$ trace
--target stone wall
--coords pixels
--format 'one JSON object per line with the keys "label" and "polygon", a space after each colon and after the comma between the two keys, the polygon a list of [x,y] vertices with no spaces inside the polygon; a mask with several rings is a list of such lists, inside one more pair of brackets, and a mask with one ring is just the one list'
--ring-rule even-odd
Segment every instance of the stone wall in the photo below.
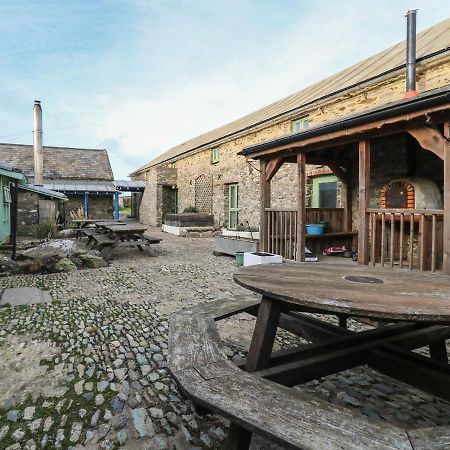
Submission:
{"label": "stone wall", "polygon": [[[17,232],[19,236],[29,236],[36,237],[36,228],[39,223],[42,223],[47,220],[40,217],[39,204],[40,200],[52,201],[50,198],[39,194],[21,189],[19,189],[18,196],[18,214],[17,218],[18,224],[18,228]],[[55,203],[55,209],[59,214],[62,220],[63,218],[63,209],[62,202],[57,200],[53,200]]]}
{"label": "stone wall", "polygon": [[[308,114],[310,126],[316,126],[362,112],[403,98],[405,86],[405,75],[401,74],[341,96],[332,98],[288,118],[280,119],[278,123],[256,127],[250,132],[241,133],[233,138],[224,139],[219,146],[220,157],[218,164],[211,164],[211,147],[201,149],[168,164],[150,168],[145,174],[141,174],[135,179],[146,178],[147,185],[140,208],[141,221],[151,225],[161,224],[162,190],[158,188],[160,182],[158,173],[176,170],[175,177],[179,195],[179,211],[195,203],[195,180],[202,174],[211,176],[213,181],[213,194],[212,209],[216,226],[223,226],[227,220],[227,184],[232,183],[239,183],[239,221],[255,226],[259,226],[259,162],[253,161],[248,162],[237,153],[246,147],[291,133],[291,120]],[[372,175],[374,183],[373,199],[377,199],[377,191],[386,180],[405,170],[406,159],[402,155],[405,136],[387,138],[374,143],[374,155],[378,151],[374,158],[384,154],[380,164],[374,167]],[[295,165],[285,164],[275,176],[272,182],[272,207],[296,207],[297,174]],[[450,84],[450,58],[443,59],[417,66],[417,88],[421,92]],[[423,152],[418,152],[417,157],[418,172],[434,178],[439,161],[435,161]],[[313,176],[329,172],[327,168],[308,166],[308,175]],[[357,187],[357,156],[356,148],[354,153],[353,188]],[[354,215],[357,209],[356,196],[353,200]],[[308,182],[309,190],[307,197],[310,206],[310,183]],[[357,229],[357,221],[353,226]]]}
{"label": "stone wall", "polygon": [[19,236],[34,236],[36,233],[36,227],[39,222],[39,200],[40,196],[39,194],[19,189],[18,196],[18,214],[17,218],[18,224],[17,232]]}
{"label": "stone wall", "polygon": [[[89,217],[93,219],[102,219],[107,218],[113,219],[114,215],[114,197],[111,195],[89,195],[88,212]],[[84,194],[80,195],[67,195],[69,201],[65,204],[66,218],[68,224],[70,220],[70,211],[75,211],[82,207],[84,208]]]}

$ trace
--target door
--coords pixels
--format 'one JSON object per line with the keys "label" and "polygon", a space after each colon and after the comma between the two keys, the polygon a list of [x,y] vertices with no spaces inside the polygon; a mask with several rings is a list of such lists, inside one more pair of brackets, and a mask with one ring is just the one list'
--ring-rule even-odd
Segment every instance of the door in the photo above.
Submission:
{"label": "door", "polygon": [[238,226],[239,198],[239,194],[238,183],[228,184],[228,229],[236,229]]}

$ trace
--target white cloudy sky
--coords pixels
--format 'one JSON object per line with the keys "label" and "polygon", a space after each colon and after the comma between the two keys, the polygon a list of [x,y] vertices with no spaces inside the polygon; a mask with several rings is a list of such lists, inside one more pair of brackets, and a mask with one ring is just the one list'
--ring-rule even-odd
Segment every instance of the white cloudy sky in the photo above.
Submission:
{"label": "white cloudy sky", "polygon": [[0,142],[32,143],[32,107],[34,98],[41,100],[44,112],[44,145],[108,148],[116,179],[121,178],[169,148],[305,87],[403,39],[405,34],[405,12],[411,8],[419,8],[417,29],[421,30],[450,17],[450,2],[446,0],[358,0],[326,1],[284,0],[17,0],[13,2],[0,0],[1,33],[0,50]]}

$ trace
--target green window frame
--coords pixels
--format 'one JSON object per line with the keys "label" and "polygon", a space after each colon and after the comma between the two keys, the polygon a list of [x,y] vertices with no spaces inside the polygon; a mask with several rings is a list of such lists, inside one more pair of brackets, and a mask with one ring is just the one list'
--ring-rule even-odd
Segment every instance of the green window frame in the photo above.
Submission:
{"label": "green window frame", "polygon": [[3,195],[4,193],[3,199],[4,203],[11,203],[11,193],[9,185],[5,185],[3,188]]}
{"label": "green window frame", "polygon": [[[334,183],[336,186],[336,193],[337,191],[337,186],[338,178],[334,175],[326,175],[313,178],[312,204],[312,206],[315,208],[325,207],[321,203],[321,189],[320,184],[329,184]],[[337,194],[336,196],[336,206],[337,208]]]}
{"label": "green window frame", "polygon": [[219,162],[220,156],[219,146],[211,149],[211,164],[215,164]]}
{"label": "green window frame", "polygon": [[239,187],[237,183],[233,183],[228,185],[228,229],[237,229],[239,224]]}
{"label": "green window frame", "polygon": [[292,121],[291,126],[292,132],[296,133],[299,132],[303,131],[309,128],[309,116],[305,116],[303,117]]}

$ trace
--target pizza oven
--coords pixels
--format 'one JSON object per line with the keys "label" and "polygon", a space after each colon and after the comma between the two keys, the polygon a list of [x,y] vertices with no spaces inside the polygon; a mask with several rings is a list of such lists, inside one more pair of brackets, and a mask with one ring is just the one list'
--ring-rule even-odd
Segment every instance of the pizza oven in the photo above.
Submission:
{"label": "pizza oven", "polygon": [[382,187],[380,200],[381,208],[386,209],[443,209],[442,195],[436,183],[428,179],[408,177],[409,178],[396,179],[391,181]]}

